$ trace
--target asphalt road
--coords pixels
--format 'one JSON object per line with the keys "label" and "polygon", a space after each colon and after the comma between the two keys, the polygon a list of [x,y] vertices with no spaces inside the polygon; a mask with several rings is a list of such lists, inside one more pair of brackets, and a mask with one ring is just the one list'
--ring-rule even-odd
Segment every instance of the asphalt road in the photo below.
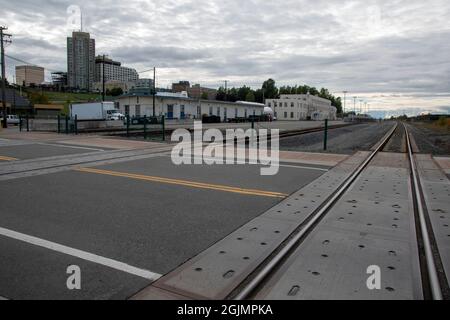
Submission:
{"label": "asphalt road", "polygon": [[97,151],[95,148],[86,148],[82,147],[53,144],[29,143],[30,144],[6,145],[0,145],[0,157],[10,157],[15,158],[21,160],[33,159],[56,156],[77,154],[90,153]]}
{"label": "asphalt road", "polygon": [[[156,274],[165,274],[210,246],[282,200],[282,196],[270,196],[278,194],[290,194],[322,175],[324,171],[294,167],[281,167],[279,175],[271,177],[261,177],[258,166],[174,166],[168,156],[92,168],[95,172],[70,171],[13,180],[0,184],[0,296],[12,299],[125,299],[149,284],[151,280],[77,257],[5,236],[7,230],[19,233],[19,237],[30,236],[64,246],[63,251],[76,249]],[[82,273],[82,291],[71,291],[66,288],[66,268],[70,265],[79,265]]]}

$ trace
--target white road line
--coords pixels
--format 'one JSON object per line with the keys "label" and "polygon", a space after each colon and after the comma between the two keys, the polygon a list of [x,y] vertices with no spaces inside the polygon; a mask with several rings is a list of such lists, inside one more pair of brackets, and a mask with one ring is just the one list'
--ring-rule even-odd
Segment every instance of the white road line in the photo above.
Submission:
{"label": "white road line", "polygon": [[[314,167],[305,166],[287,165],[280,163],[279,166],[282,167],[293,168],[311,170],[320,171],[324,172],[328,172],[329,170],[330,169]],[[193,160],[197,160],[201,159],[206,160],[215,160],[215,159],[207,157],[202,158],[200,157],[192,157]],[[257,164],[249,164],[252,165],[265,166],[259,163]],[[166,155],[166,157],[171,157],[171,155]],[[240,159],[238,160],[242,160],[244,159]],[[248,159],[245,160],[248,161]],[[248,162],[247,165],[249,165]]]}
{"label": "white road line", "polygon": [[76,249],[38,238],[3,228],[0,227],[0,235],[41,247],[78,258],[98,264],[137,276],[153,281],[159,279],[162,275],[146,270],[142,269],[114,260]]}
{"label": "white road line", "polygon": [[329,169],[314,167],[302,166],[288,165],[280,164],[280,167],[295,168],[302,169],[306,169],[319,171],[328,172],[329,170]]}
{"label": "white road line", "polygon": [[80,149],[84,150],[99,151],[106,151],[103,149],[96,148],[84,147],[69,145],[53,144],[45,143],[37,143],[40,145],[52,146],[57,147],[65,148]]}
{"label": "white road line", "polygon": [[[286,164],[282,164],[280,163],[279,167],[291,168],[300,169],[313,170],[326,172],[331,171],[328,169],[315,167],[299,166],[290,165]],[[191,158],[194,160],[215,160],[214,158],[204,157],[203,158],[194,156],[194,157]],[[260,166],[264,166],[264,165],[259,163],[255,164],[251,164],[247,163],[246,165]],[[169,158],[173,157],[169,154],[165,155],[165,157]],[[244,159],[247,161],[248,161],[248,159]],[[241,160],[245,160],[243,159],[238,159]]]}

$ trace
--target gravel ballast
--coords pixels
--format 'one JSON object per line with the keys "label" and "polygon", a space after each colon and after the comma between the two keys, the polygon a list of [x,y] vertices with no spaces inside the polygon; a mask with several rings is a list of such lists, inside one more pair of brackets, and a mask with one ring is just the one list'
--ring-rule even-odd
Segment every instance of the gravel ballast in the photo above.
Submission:
{"label": "gravel ballast", "polygon": [[280,140],[280,150],[285,151],[322,152],[342,154],[352,154],[357,151],[369,150],[391,129],[392,129],[395,123],[391,121],[385,121],[387,122],[375,123],[359,124],[337,129],[329,130],[328,137],[328,146],[327,151],[324,151],[324,133],[320,132],[301,135],[292,137],[284,138]]}

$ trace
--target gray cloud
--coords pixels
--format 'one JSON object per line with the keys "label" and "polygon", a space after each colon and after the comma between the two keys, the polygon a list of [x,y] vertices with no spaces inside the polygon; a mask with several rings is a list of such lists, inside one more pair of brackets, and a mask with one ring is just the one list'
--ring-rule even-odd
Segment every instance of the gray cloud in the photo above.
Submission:
{"label": "gray cloud", "polygon": [[255,0],[240,1],[190,0],[179,0],[81,1],[39,1],[25,0],[18,2],[0,0],[1,12],[0,23],[9,26],[15,42],[7,48],[8,53],[36,64],[41,64],[47,68],[64,70],[66,66],[65,40],[70,31],[66,27],[66,10],[69,5],[78,5],[83,9],[84,27],[96,40],[98,52],[108,54],[129,66],[142,70],[155,66],[159,67],[159,80],[161,85],[184,79],[217,86],[226,78],[237,84],[258,84],[266,78],[273,77],[281,84],[305,83],[317,86],[324,86],[335,92],[347,90],[359,95],[383,93],[390,99],[401,99],[390,93],[420,94],[429,93],[428,104],[436,109],[443,105],[439,94],[450,92],[450,3],[446,0],[431,0],[426,3],[418,0],[371,0],[367,1],[347,0],[286,0],[282,2]]}

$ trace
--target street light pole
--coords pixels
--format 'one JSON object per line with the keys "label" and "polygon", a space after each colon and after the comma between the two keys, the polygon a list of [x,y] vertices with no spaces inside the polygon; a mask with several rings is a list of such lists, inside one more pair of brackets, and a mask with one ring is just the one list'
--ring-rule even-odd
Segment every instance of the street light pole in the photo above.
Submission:
{"label": "street light pole", "polygon": [[345,115],[346,107],[346,96],[348,92],[349,91],[343,91],[344,95],[344,106],[343,115]]}
{"label": "street light pole", "polygon": [[105,55],[103,55],[102,66],[102,101],[105,102],[106,95],[105,88]]}
{"label": "street light pole", "polygon": [[154,75],[153,80],[153,91],[152,89],[153,97],[153,115],[155,118],[156,114],[156,100],[155,102],[156,96],[156,67],[154,67],[153,70]]}
{"label": "street light pole", "polygon": [[4,44],[7,43],[11,43],[11,40],[5,40],[4,37],[11,37],[11,35],[3,33],[5,32],[3,31],[8,29],[7,28],[2,26],[0,26],[0,37],[1,61],[2,89],[2,95],[3,117],[3,128],[7,128],[7,124],[6,95],[6,82],[5,59]]}

